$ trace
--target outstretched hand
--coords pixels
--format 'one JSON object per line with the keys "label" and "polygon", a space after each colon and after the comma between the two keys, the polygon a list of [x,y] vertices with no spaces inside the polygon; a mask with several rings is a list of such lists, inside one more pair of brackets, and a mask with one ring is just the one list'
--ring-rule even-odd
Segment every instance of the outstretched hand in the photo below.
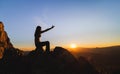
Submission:
{"label": "outstretched hand", "polygon": [[50,28],[52,28],[56,27],[52,25],[52,27]]}
{"label": "outstretched hand", "polygon": [[56,26],[51,25],[53,26],[42,31],[40,32],[43,33],[50,30]]}

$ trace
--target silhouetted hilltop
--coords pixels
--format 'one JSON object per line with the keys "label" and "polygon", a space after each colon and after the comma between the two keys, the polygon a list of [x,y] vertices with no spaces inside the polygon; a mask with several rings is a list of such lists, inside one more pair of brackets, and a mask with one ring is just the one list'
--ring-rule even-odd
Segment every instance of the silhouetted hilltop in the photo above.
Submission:
{"label": "silhouetted hilltop", "polygon": [[120,51],[120,46],[112,46],[108,47],[98,48],[93,49],[93,52],[106,54],[118,54]]}
{"label": "silhouetted hilltop", "polygon": [[75,58],[70,52],[65,49],[61,47],[57,47],[53,50],[55,51],[50,52],[49,54],[44,52],[45,53],[41,53],[41,54],[35,50],[30,52],[28,55],[24,56],[20,53],[16,53],[16,52],[20,52],[19,50],[15,51],[16,50],[10,51],[9,50],[5,52],[3,59],[0,60],[0,74],[2,73],[7,74],[7,73],[22,74],[97,74],[97,72],[93,66],[83,57],[81,57],[78,59]]}

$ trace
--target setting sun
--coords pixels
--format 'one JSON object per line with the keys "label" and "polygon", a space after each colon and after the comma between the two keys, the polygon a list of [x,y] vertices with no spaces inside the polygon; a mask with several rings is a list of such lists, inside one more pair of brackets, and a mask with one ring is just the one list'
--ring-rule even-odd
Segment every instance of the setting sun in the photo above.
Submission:
{"label": "setting sun", "polygon": [[70,46],[70,48],[76,48],[78,46],[74,43],[73,42]]}

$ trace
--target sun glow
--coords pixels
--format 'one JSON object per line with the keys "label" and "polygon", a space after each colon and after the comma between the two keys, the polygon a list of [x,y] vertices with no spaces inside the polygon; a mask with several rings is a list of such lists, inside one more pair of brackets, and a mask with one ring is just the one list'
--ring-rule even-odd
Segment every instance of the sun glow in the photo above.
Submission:
{"label": "sun glow", "polygon": [[70,46],[70,48],[77,48],[77,45],[74,43],[73,42]]}

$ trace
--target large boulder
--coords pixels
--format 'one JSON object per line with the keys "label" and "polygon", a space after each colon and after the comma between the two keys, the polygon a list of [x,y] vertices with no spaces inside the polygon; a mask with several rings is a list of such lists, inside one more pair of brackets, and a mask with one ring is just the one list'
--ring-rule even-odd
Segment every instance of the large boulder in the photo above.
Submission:
{"label": "large boulder", "polygon": [[32,74],[98,74],[94,67],[84,58],[81,58],[81,57],[78,59],[73,56],[67,49],[61,47],[57,47],[54,49],[55,50],[49,53],[50,54],[46,53],[41,53],[37,51],[31,51],[28,55],[28,61],[31,67]]}
{"label": "large boulder", "polygon": [[4,29],[4,25],[1,21],[0,23],[0,60],[3,56],[3,54],[5,49],[9,49],[14,48],[12,44],[13,43],[11,43],[6,31]]}

